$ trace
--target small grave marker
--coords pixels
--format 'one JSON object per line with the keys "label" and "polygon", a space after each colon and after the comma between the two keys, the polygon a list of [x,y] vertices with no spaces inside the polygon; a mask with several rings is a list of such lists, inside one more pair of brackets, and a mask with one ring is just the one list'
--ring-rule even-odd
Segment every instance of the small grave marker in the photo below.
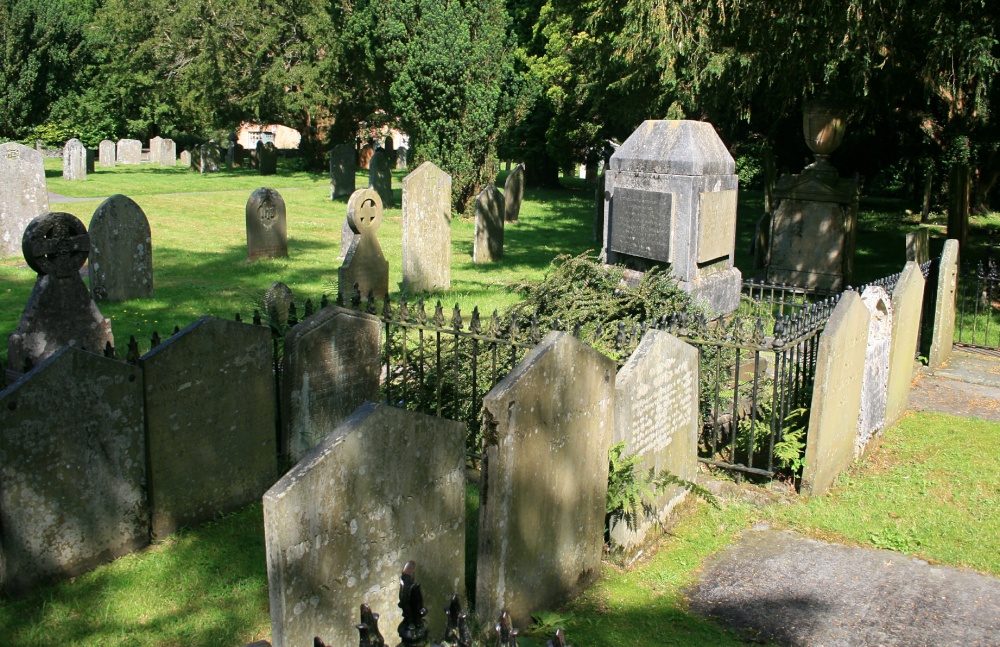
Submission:
{"label": "small grave marker", "polygon": [[288,257],[286,213],[285,203],[279,192],[266,186],[254,191],[248,200],[246,207],[247,258],[252,261],[261,258]]}
{"label": "small grave marker", "polygon": [[504,197],[493,184],[489,184],[476,198],[475,209],[475,226],[473,256],[473,262],[478,264],[499,261],[503,255],[504,233]]}

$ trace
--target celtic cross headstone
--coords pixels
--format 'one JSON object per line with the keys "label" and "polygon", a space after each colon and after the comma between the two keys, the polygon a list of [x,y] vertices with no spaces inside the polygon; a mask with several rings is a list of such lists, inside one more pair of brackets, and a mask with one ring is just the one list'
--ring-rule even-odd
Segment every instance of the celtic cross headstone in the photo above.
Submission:
{"label": "celtic cross headstone", "polygon": [[356,190],[348,200],[347,219],[350,227],[355,236],[338,273],[338,282],[340,293],[345,299],[349,299],[356,282],[363,298],[370,292],[377,298],[383,298],[388,292],[388,263],[383,254],[376,235],[383,219],[383,204],[378,192],[374,188]]}

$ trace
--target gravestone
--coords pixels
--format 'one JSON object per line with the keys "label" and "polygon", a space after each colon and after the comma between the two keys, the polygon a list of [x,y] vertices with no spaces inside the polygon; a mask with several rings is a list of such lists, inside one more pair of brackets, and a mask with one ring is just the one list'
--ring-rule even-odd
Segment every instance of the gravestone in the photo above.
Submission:
{"label": "gravestone", "polygon": [[235,141],[229,141],[227,145],[227,149],[226,162],[228,168],[233,168],[235,160]]}
{"label": "gravestone", "polygon": [[388,263],[383,254],[376,234],[381,224],[383,217],[382,203],[378,193],[372,188],[357,190],[349,199],[347,209],[347,221],[355,237],[338,272],[338,290],[345,300],[349,300],[353,292],[353,285],[357,283],[363,299],[371,292],[375,298],[382,299],[388,292]]}
{"label": "gravestone", "polygon": [[82,222],[69,213],[51,212],[34,218],[24,232],[22,243],[25,260],[38,276],[16,330],[8,337],[8,369],[17,372],[23,371],[26,360],[35,365],[62,348],[71,346],[97,353],[103,352],[107,344],[114,345],[110,321],[102,315],[79,273],[88,257],[90,246],[88,233]]}
{"label": "gravestone", "polygon": [[179,163],[182,168],[192,168],[192,152],[185,150],[180,153],[179,158]]}
{"label": "gravestone", "polygon": [[243,168],[246,163],[247,153],[246,149],[240,144],[237,142],[233,144],[232,154],[233,152],[232,165],[233,168]]}
{"label": "gravestone", "polygon": [[252,261],[261,258],[276,258],[288,256],[286,215],[285,203],[278,191],[263,186],[252,193],[246,205],[247,259]]}
{"label": "gravestone", "polygon": [[277,161],[278,153],[275,145],[271,142],[264,143],[258,142],[257,147],[258,170],[260,175],[264,176],[269,175],[275,175],[277,171]]}
{"label": "gravestone", "polygon": [[86,165],[87,173],[95,173],[96,152],[91,149],[86,149]]}
{"label": "gravestone", "polygon": [[63,162],[62,177],[66,180],[86,180],[87,176],[87,151],[83,144],[77,139],[74,138],[67,141],[63,149]]}
{"label": "gravestone", "polygon": [[161,144],[164,138],[157,136],[149,139],[149,146],[148,161],[153,164],[160,164]]}
{"label": "gravestone", "polygon": [[133,139],[120,139],[117,143],[116,159],[118,164],[129,165],[137,165],[141,163],[142,145],[141,141]]}
{"label": "gravestone", "polygon": [[601,241],[603,236],[604,212],[605,174],[602,172],[598,178],[595,193],[593,228],[593,241]]}
{"label": "gravestone", "polygon": [[0,541],[3,547],[3,588],[9,593],[22,593],[47,580],[78,575],[115,558],[141,548],[149,543],[149,513],[146,501],[145,450],[141,371],[135,366],[71,348],[63,348],[4,391],[0,391]]}
{"label": "gravestone", "polygon": [[918,265],[912,261],[907,263],[901,276],[892,294],[892,336],[887,394],[885,427],[890,427],[898,421],[909,407],[910,387],[915,371],[915,358],[920,329],[925,280]]}
{"label": "gravestone", "polygon": [[475,222],[473,256],[473,262],[478,264],[499,261],[503,256],[504,230],[504,197],[493,184],[489,184],[477,196],[475,206]]}
{"label": "gravestone", "polygon": [[214,173],[220,171],[221,157],[221,152],[218,144],[212,140],[200,146],[200,164],[199,169],[201,173]]}
{"label": "gravestone", "polygon": [[[615,383],[615,407],[613,443],[625,442],[625,454],[636,454],[642,459],[636,468],[644,471],[652,469],[657,475],[664,470],[683,479],[694,480],[698,470],[698,436],[700,424],[698,349],[664,331],[649,329],[624,367],[619,370]],[[638,518],[633,526],[620,518],[611,528],[611,541],[619,547],[630,550],[640,545],[655,523],[665,521],[673,507],[684,497],[686,490],[675,486],[656,496],[655,500],[647,501],[656,509],[654,518]]]}
{"label": "gravestone", "polygon": [[369,144],[365,144],[360,150],[358,155],[359,165],[360,169],[370,170],[370,161],[376,150]]}
{"label": "gravestone", "polygon": [[391,187],[392,182],[391,167],[388,153],[383,150],[377,150],[371,158],[369,165],[369,186],[379,193],[384,208],[390,208],[394,206],[393,194]]}
{"label": "gravestone", "polygon": [[279,330],[284,330],[288,323],[290,308],[294,300],[294,296],[290,288],[284,282],[276,281],[269,286],[263,297],[263,310],[266,316],[265,321]]}
{"label": "gravestone", "polygon": [[285,429],[282,453],[296,463],[307,451],[325,438],[365,401],[378,401],[381,370],[381,322],[377,316],[333,306],[329,306],[296,324],[285,336],[282,376],[282,407]]}
{"label": "gravestone", "polygon": [[47,187],[42,153],[21,144],[10,142],[0,145],[0,257],[15,256],[22,252],[22,238],[26,228],[33,218],[48,212],[49,208]]}
{"label": "gravestone", "polygon": [[151,236],[149,223],[142,209],[130,198],[121,194],[108,197],[96,210],[90,222],[89,279],[94,301],[117,301],[153,298],[153,282]]}
{"label": "gravestone", "polygon": [[743,277],[733,263],[735,243],[738,176],[735,172],[735,161],[711,125],[707,122],[652,120],[643,122],[611,156],[605,173],[603,255],[607,263],[624,265],[643,271],[657,265],[667,265],[683,290],[692,294],[718,314],[732,312],[739,304]]}
{"label": "gravestone", "polygon": [[351,228],[346,215],[345,216],[341,231],[341,243],[340,252],[337,260],[342,261],[345,259],[350,248],[354,241],[360,237]]}
{"label": "gravestone", "polygon": [[525,178],[523,165],[519,163],[507,177],[504,186],[504,220],[507,222],[514,222],[518,221],[519,213],[523,199]]}
{"label": "gravestone", "polygon": [[957,297],[957,286],[959,251],[958,240],[948,238],[945,242],[938,268],[938,280],[932,334],[928,362],[928,366],[932,369],[937,368],[949,358],[953,350]]}
{"label": "gravestone", "polygon": [[157,150],[155,162],[162,166],[172,167],[176,165],[177,156],[176,151],[176,143],[171,139],[167,139],[155,138],[160,140],[156,144],[155,149],[152,139],[150,145],[151,156],[153,155],[153,151]]}
{"label": "gravestone", "polygon": [[504,378],[483,398],[483,460],[476,595],[476,613],[481,624],[494,620],[507,608],[516,626],[528,626],[533,612],[554,609],[595,580],[600,572],[608,473],[608,454],[611,443],[614,408],[615,362],[567,333],[552,331]]}
{"label": "gravestone", "polygon": [[404,146],[396,149],[396,169],[401,170],[405,170],[408,166],[408,148]]}
{"label": "gravestone", "polygon": [[870,319],[862,384],[862,397],[858,420],[858,431],[855,450],[855,458],[859,458],[867,451],[870,441],[885,429],[886,402],[889,371],[891,340],[894,314],[889,296],[881,286],[869,286],[861,293],[861,298],[870,315]]}
{"label": "gravestone", "polygon": [[451,235],[451,177],[431,162],[424,162],[402,180],[402,245],[403,289],[413,292],[450,289]]}
{"label": "gravestone", "polygon": [[153,537],[160,540],[181,527],[199,524],[257,501],[277,478],[276,443],[276,413],[270,329],[211,317],[203,317],[148,352],[138,361],[144,376],[144,404],[147,416],[148,469]]}
{"label": "gravestone", "polygon": [[[298,647],[313,644],[313,637],[319,635],[331,645],[355,645],[358,640],[356,625],[359,606],[363,603],[380,612],[380,628],[388,635],[403,620],[398,606],[399,572],[406,561],[415,560],[419,566],[421,588],[436,595],[464,594],[465,524],[465,426],[460,423],[384,405],[365,403],[309,453],[265,494],[263,502],[273,646]],[[444,633],[446,614],[433,613],[426,618],[431,636]]]}
{"label": "gravestone", "polygon": [[929,230],[925,228],[920,228],[906,234],[906,261],[914,261],[920,264],[927,263],[930,259],[930,253]]}
{"label": "gravestone", "polygon": [[858,425],[857,413],[860,409],[862,381],[864,370],[870,315],[860,296],[855,291],[847,291],[842,294],[826,326],[820,336],[807,435],[805,460],[801,490],[813,496],[822,495],[832,486],[840,472],[853,462]]}
{"label": "gravestone", "polygon": [[349,196],[355,191],[356,179],[356,165],[355,161],[356,153],[353,147],[345,144],[341,144],[334,147],[330,154],[329,160],[331,184],[331,200],[344,196]]}
{"label": "gravestone", "polygon": [[109,140],[102,140],[99,144],[99,166],[106,168],[112,168],[116,166],[116,161],[115,143]]}

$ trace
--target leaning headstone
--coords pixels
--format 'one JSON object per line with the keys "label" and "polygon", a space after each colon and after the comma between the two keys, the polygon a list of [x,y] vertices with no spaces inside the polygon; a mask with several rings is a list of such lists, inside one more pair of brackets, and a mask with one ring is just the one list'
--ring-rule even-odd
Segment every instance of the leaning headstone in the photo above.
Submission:
{"label": "leaning headstone", "polygon": [[372,188],[357,190],[349,199],[347,209],[347,221],[355,236],[341,266],[338,271],[338,286],[340,295],[347,301],[353,293],[353,286],[357,283],[362,297],[367,297],[370,291],[376,298],[382,299],[388,292],[388,263],[383,254],[376,234],[381,224],[383,217],[382,203],[378,193]]}
{"label": "leaning headstone", "polygon": [[507,222],[514,222],[518,221],[519,213],[523,199],[525,178],[524,173],[524,165],[518,164],[506,178],[504,186],[504,220]]}
{"label": "leaning headstone", "polygon": [[377,150],[371,158],[369,165],[369,186],[379,193],[384,208],[390,208],[394,206],[393,195],[391,187],[392,179],[390,162],[388,153],[383,150]]}
{"label": "leaning headstone", "polygon": [[279,330],[283,330],[287,327],[291,305],[294,301],[294,296],[290,288],[284,282],[276,281],[270,285],[264,294],[263,299],[264,312],[266,316],[266,322]]}
{"label": "leaning headstone", "polygon": [[381,370],[381,320],[376,316],[330,305],[298,323],[285,336],[282,375],[282,407],[285,429],[282,451],[293,463],[299,461],[307,451],[325,438],[365,401],[378,401]]}
{"label": "leaning headstone", "polygon": [[898,421],[909,407],[910,387],[914,374],[914,366],[920,329],[925,280],[919,267],[915,262],[908,262],[892,294],[892,306],[894,315],[892,321],[892,336],[887,394],[885,427],[890,427]]}
{"label": "leaning headstone", "polygon": [[179,158],[179,163],[182,168],[192,168],[192,155],[190,151],[185,150],[180,153]]}
{"label": "leaning headstone", "polygon": [[148,161],[153,164],[160,164],[161,144],[164,138],[157,136],[150,139],[149,146]]}
{"label": "leaning headstone", "polygon": [[[636,469],[660,474],[663,470],[689,481],[697,474],[698,435],[700,420],[698,391],[699,385],[698,349],[663,331],[650,329],[644,334],[641,342],[617,376],[615,383],[614,443],[626,442],[624,454],[635,454],[642,458]],[[648,501],[655,511],[652,518],[641,517],[632,521],[620,519],[614,520],[610,533],[613,544],[628,551],[642,543],[647,532],[658,522],[665,522],[672,509],[687,493],[682,487],[672,487]]]}
{"label": "leaning headstone", "polygon": [[74,138],[67,141],[63,149],[63,162],[62,177],[66,180],[86,180],[87,176],[87,151],[83,144],[77,139]]}
{"label": "leaning headstone", "polygon": [[473,253],[473,262],[478,264],[499,261],[503,255],[504,233],[504,197],[493,184],[489,184],[477,196],[475,206],[475,223]]}
{"label": "leaning headstone", "polygon": [[121,194],[108,197],[96,210],[90,222],[89,278],[92,294],[96,301],[121,301],[131,299],[144,299],[153,297],[153,280],[151,238],[150,226],[143,210],[130,198]]}
{"label": "leaning headstone", "polygon": [[[366,402],[263,495],[264,517],[273,647],[298,647],[311,645],[318,634],[331,645],[352,645],[358,642],[357,615],[362,603],[379,612],[381,629],[387,634],[400,624],[399,573],[405,561],[415,560],[419,566],[421,589],[443,596],[464,592],[465,518],[465,426],[461,423],[393,407]],[[436,613],[426,617],[430,635],[441,635],[446,627],[446,614]]]}
{"label": "leaning headstone", "polygon": [[402,180],[402,246],[403,288],[413,292],[450,289],[451,239],[451,177],[431,162],[424,162]]}
{"label": "leaning headstone", "polygon": [[134,139],[120,139],[117,144],[116,158],[118,164],[129,165],[137,165],[141,163],[142,149],[142,142]]}
{"label": "leaning headstone", "polygon": [[356,153],[353,147],[345,144],[341,144],[334,147],[330,154],[329,160],[331,184],[331,200],[343,196],[349,196],[355,191],[356,179]]}
{"label": "leaning headstone", "polygon": [[916,262],[922,264],[930,260],[929,230],[925,227],[906,233],[906,260]]}
{"label": "leaning headstone", "polygon": [[255,260],[261,258],[276,258],[288,256],[286,215],[285,203],[278,191],[263,186],[252,193],[246,205],[247,260]]}
{"label": "leaning headstone", "polygon": [[862,384],[862,397],[858,420],[858,431],[855,450],[855,458],[861,457],[867,450],[872,439],[883,431],[885,424],[885,415],[892,330],[894,315],[889,295],[881,286],[868,286],[861,294],[862,301],[869,311],[870,319]]}
{"label": "leaning headstone", "polygon": [[152,536],[160,540],[183,526],[199,524],[257,501],[277,478],[275,398],[270,329],[211,317],[203,317],[139,358],[144,380]]}
{"label": "leaning headstone", "polygon": [[116,158],[115,143],[109,140],[102,140],[99,144],[99,166],[107,168],[113,168],[116,164]]}
{"label": "leaning headstone", "polygon": [[49,208],[47,187],[42,153],[21,144],[10,142],[0,145],[0,257],[14,256],[22,253],[22,239],[24,231],[32,219],[47,212]]}
{"label": "leaning headstone", "polygon": [[476,606],[478,620],[483,623],[497,619],[502,609],[507,609],[517,626],[528,626],[533,612],[556,608],[596,579],[600,573],[608,473],[608,454],[611,443],[614,407],[615,362],[567,333],[552,331],[518,365],[483,398],[484,455],[481,488],[485,494],[480,508]]}
{"label": "leaning headstone", "polygon": [[937,292],[934,313],[934,318],[928,365],[932,369],[937,368],[945,362],[952,354],[956,312],[959,247],[958,241],[954,239],[947,239],[939,262]]}
{"label": "leaning headstone", "polygon": [[404,170],[408,168],[408,148],[404,146],[396,149],[396,169],[400,170]]}
{"label": "leaning headstone", "polygon": [[258,142],[257,148],[258,168],[259,174],[263,176],[268,175],[275,175],[277,172],[277,159],[278,155],[276,146],[271,142],[264,143]]}
{"label": "leaning headstone", "polygon": [[825,493],[832,485],[841,471],[853,462],[858,425],[857,413],[860,409],[862,381],[865,365],[866,345],[871,315],[859,296],[855,291],[846,291],[840,298],[825,328],[820,336],[807,436],[805,463],[802,478],[802,491],[815,496]]}
{"label": "leaning headstone", "polygon": [[24,232],[22,245],[25,260],[38,276],[16,330],[8,337],[8,369],[17,372],[23,371],[26,361],[36,365],[62,348],[71,346],[97,353],[103,352],[107,344],[114,345],[110,320],[104,318],[79,273],[88,257],[90,247],[89,238],[84,224],[70,213],[50,212],[34,218]]}
{"label": "leaning headstone", "polygon": [[213,141],[209,141],[201,146],[200,151],[200,173],[214,173],[220,171],[221,157],[221,152],[218,144]]}
{"label": "leaning headstone", "polygon": [[0,391],[0,541],[3,547],[3,587],[9,594],[23,593],[47,580],[75,576],[149,543],[149,514],[146,502],[146,464],[141,372],[135,366],[71,348],[64,348],[5,390]]}

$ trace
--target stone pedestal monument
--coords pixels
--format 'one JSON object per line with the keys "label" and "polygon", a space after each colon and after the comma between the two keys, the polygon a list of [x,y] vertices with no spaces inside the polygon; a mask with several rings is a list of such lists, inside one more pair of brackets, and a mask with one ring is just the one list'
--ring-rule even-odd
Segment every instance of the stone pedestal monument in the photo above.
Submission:
{"label": "stone pedestal monument", "polygon": [[733,263],[738,179],[733,158],[710,123],[684,120],[647,120],[611,156],[605,175],[603,246],[602,254],[607,263],[624,265],[640,270],[666,265],[678,279],[680,287],[698,298],[720,315],[735,310],[739,302],[742,276]]}

